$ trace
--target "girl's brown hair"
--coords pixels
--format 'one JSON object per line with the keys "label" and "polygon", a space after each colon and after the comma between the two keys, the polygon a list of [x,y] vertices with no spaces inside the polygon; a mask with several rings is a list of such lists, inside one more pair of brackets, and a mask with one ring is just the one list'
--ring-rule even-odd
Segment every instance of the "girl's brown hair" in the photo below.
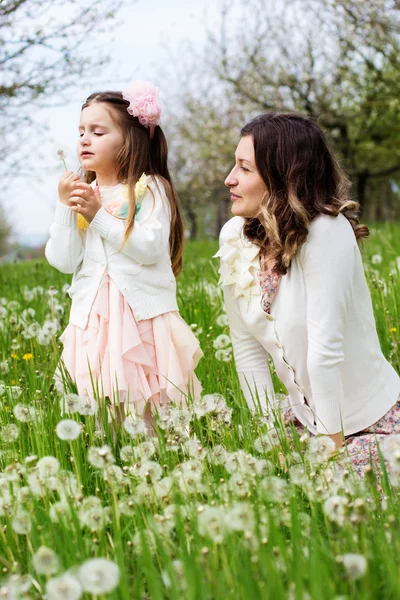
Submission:
{"label": "girl's brown hair", "polygon": [[285,275],[294,256],[307,237],[310,223],[320,214],[336,216],[340,213],[346,217],[352,226],[357,240],[368,236],[368,228],[364,225],[359,224],[358,214],[359,204],[350,198],[350,183],[329,147],[324,134],[318,125],[311,120],[300,115],[288,113],[267,113],[258,116],[245,125],[241,131],[241,136],[252,136],[254,145],[256,167],[265,184],[267,189],[261,202],[260,212],[257,218],[247,218],[243,229],[245,236],[261,248],[266,260],[275,262],[275,272]]}
{"label": "girl's brown hair", "polygon": [[[90,95],[82,106],[82,110],[94,103],[104,103],[109,107],[111,116],[116,120],[117,125],[121,128],[125,141],[117,157],[117,179],[128,186],[129,200],[129,207],[124,238],[124,244],[132,232],[134,225],[136,208],[135,185],[143,173],[149,176],[157,177],[165,187],[171,210],[171,227],[169,240],[171,261],[173,271],[176,277],[182,270],[182,259],[184,239],[184,228],[181,207],[168,168],[168,149],[165,136],[160,126],[155,127],[153,139],[150,139],[149,129],[143,126],[137,118],[129,114],[127,110],[129,102],[125,100],[120,92],[106,91]],[[96,175],[94,171],[85,171],[84,176],[85,182],[90,183],[95,179]]]}

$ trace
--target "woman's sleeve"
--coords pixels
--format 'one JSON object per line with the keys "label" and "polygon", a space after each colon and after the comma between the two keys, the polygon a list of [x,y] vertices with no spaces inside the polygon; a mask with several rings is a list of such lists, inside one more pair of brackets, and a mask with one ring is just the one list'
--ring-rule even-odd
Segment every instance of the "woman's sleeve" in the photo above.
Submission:
{"label": "woman's sleeve", "polygon": [[224,297],[225,307],[228,318],[237,372],[243,393],[246,399],[248,405],[253,411],[260,404],[262,409],[268,412],[274,405],[275,398],[273,385],[268,362],[268,353],[259,341],[247,330],[242,318],[237,301],[233,297],[233,286],[224,286]]}
{"label": "woman's sleeve", "polygon": [[140,212],[135,220],[133,229],[125,244],[123,244],[125,229],[125,221],[113,216],[103,208],[99,210],[90,224],[90,228],[98,233],[109,243],[120,251],[141,264],[155,264],[169,249],[170,221],[170,204],[162,182],[150,182],[141,202]]}
{"label": "woman's sleeve", "polygon": [[78,228],[76,215],[69,206],[58,202],[53,223],[50,228],[50,238],[47,243],[45,249],[45,255],[49,263],[61,272],[66,273],[74,273],[82,261],[84,254],[84,248],[81,234]]}
{"label": "woman's sleeve", "polygon": [[343,342],[349,305],[352,301],[352,282],[354,273],[357,245],[351,225],[343,215],[336,217],[321,217],[311,225],[307,241],[301,251],[307,301],[307,321],[308,339],[307,364],[312,394],[316,409],[317,423],[317,432],[325,434],[334,434],[342,431],[342,412],[344,397],[341,373],[341,364],[344,359]]}

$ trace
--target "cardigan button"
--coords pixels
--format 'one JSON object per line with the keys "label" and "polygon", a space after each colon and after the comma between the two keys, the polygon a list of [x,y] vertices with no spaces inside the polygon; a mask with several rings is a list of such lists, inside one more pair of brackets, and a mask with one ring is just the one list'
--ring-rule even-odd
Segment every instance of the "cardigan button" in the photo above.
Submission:
{"label": "cardigan button", "polygon": [[275,319],[271,316],[273,315],[268,314],[267,313],[265,318],[269,321],[273,321]]}
{"label": "cardigan button", "polygon": [[280,349],[281,348],[281,344],[277,341],[275,341],[275,346]]}

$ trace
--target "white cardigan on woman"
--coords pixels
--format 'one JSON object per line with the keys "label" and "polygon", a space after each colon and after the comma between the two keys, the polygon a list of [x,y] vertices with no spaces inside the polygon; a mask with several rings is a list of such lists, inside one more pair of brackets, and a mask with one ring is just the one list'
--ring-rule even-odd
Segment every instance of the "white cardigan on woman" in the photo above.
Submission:
{"label": "white cardigan on woman", "polygon": [[332,217],[323,215],[316,218],[310,226],[308,237],[293,260],[287,274],[283,276],[272,303],[270,316],[263,311],[260,304],[260,289],[257,276],[259,248],[243,238],[243,218],[235,217],[226,223],[220,234],[220,249],[217,255],[221,260],[220,272],[237,370],[246,400],[251,406],[257,396],[265,408],[267,402],[273,403],[274,395],[268,364],[268,354],[272,358],[278,376],[287,389],[290,403],[296,418],[313,433],[335,434],[342,430],[347,435],[360,431],[377,421],[395,404],[400,391],[400,378],[383,355],[379,344],[369,290],[365,279],[361,256],[351,225],[343,215]]}

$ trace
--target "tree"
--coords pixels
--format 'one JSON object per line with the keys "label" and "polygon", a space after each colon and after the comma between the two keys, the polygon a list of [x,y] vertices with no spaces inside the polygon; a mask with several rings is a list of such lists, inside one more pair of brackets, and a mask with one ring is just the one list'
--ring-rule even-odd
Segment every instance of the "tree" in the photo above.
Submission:
{"label": "tree", "polygon": [[356,185],[356,196],[361,205],[365,204],[368,185],[371,181],[398,175],[400,171],[400,39],[399,32],[400,16],[399,3],[395,0],[299,0],[277,4],[271,0],[246,0],[246,19],[241,21],[239,30],[229,35],[230,22],[227,10],[223,16],[224,25],[218,35],[210,36],[210,65],[220,80],[227,83],[239,102],[245,101],[259,111],[281,110],[302,112],[316,119],[329,133],[335,147],[341,155],[345,166]]}
{"label": "tree", "polygon": [[68,91],[76,85],[80,77],[90,78],[102,68],[108,59],[96,39],[106,28],[111,29],[111,21],[124,0],[101,0],[94,2],[87,0],[68,0],[68,4],[61,0],[1,0],[0,7],[0,108],[2,118],[0,129],[0,153],[3,171],[9,174],[17,171],[30,155],[29,135],[32,125],[38,126],[34,115],[40,107],[58,105],[65,102]]}
{"label": "tree", "polygon": [[11,228],[8,222],[6,214],[4,209],[0,205],[0,257],[8,251],[11,231]]}
{"label": "tree", "polygon": [[237,107],[226,97],[204,92],[200,98],[185,97],[183,109],[175,123],[169,125],[173,130],[171,147],[173,170],[177,177],[177,190],[189,221],[191,238],[196,238],[198,231],[198,216],[203,216],[203,228],[208,235],[217,236],[226,219],[230,203],[228,190],[223,183],[234,162],[234,151],[239,139],[240,127],[244,120],[243,106]]}
{"label": "tree", "polygon": [[333,147],[354,184],[354,194],[370,219],[390,219],[399,215],[400,161],[400,74],[399,3],[392,0],[302,0],[242,0],[243,12],[238,18],[232,3],[226,2],[221,11],[221,27],[210,33],[203,55],[191,57],[190,68],[178,76],[178,89],[186,90],[172,128],[172,149],[179,192],[192,224],[198,215],[214,215],[217,234],[228,214],[229,199],[222,184],[231,166],[241,126],[258,113],[269,111],[296,111],[316,119],[326,132]]}

